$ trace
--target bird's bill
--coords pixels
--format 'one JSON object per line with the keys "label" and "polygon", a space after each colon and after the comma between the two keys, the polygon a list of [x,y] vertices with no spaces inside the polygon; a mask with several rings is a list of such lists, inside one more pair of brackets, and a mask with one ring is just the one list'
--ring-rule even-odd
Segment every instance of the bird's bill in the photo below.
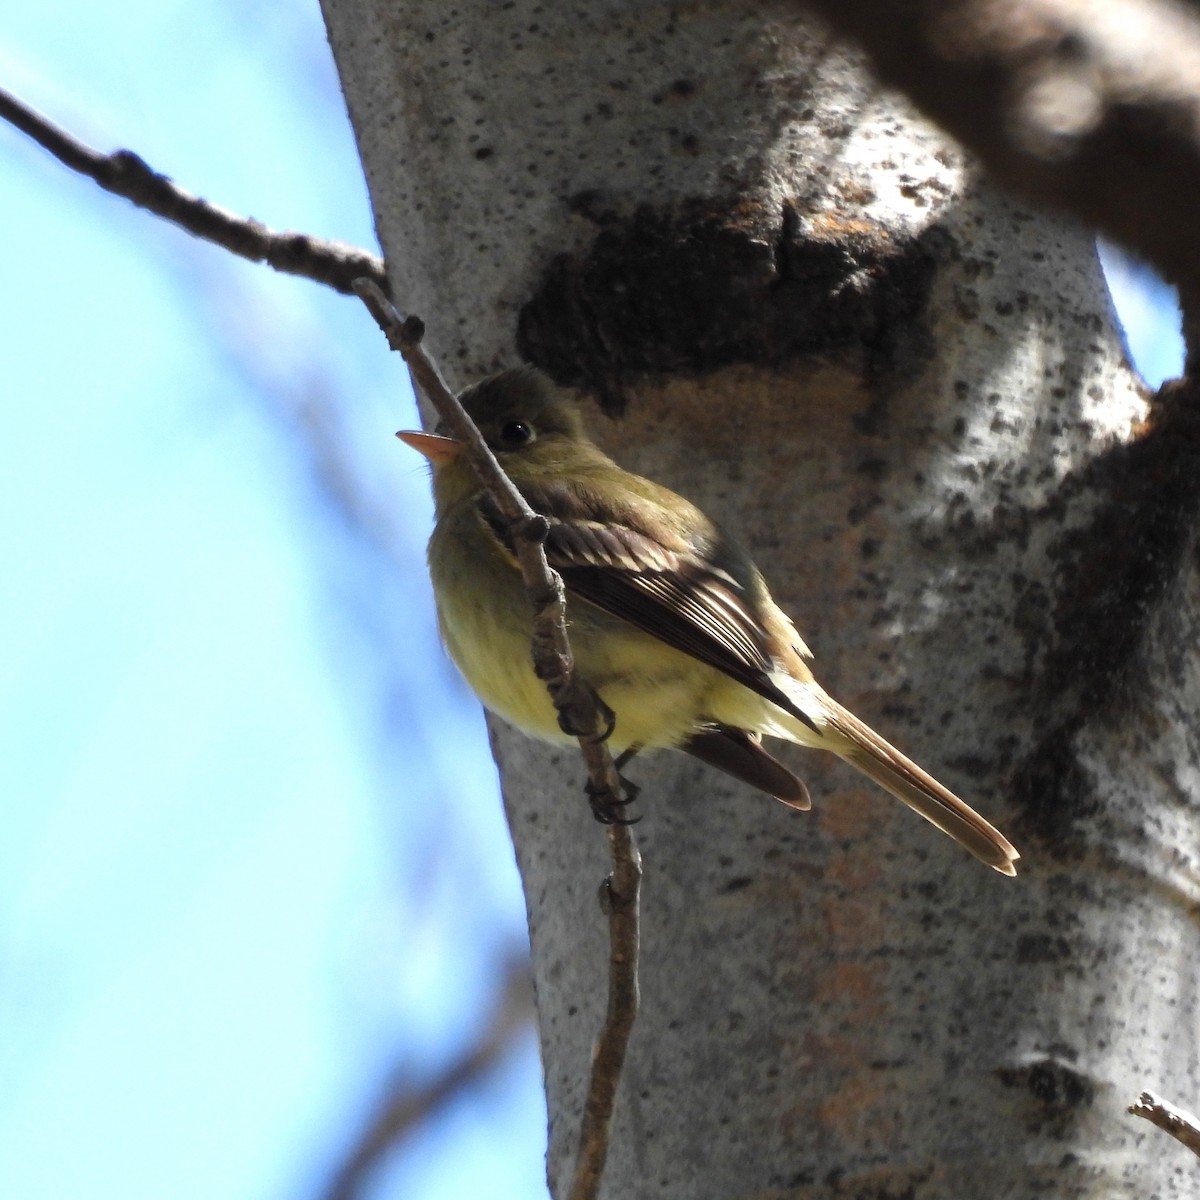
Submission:
{"label": "bird's bill", "polygon": [[396,437],[423,455],[435,466],[441,466],[454,460],[462,450],[462,443],[456,439],[436,434],[432,434],[421,431],[398,431]]}

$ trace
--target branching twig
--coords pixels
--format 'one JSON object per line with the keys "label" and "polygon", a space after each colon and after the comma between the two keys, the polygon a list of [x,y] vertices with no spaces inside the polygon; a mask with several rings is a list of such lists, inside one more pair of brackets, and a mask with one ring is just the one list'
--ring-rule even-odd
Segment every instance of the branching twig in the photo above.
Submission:
{"label": "branching twig", "polygon": [[[382,259],[354,247],[293,233],[277,233],[184,191],[129,150],[100,154],[9,93],[0,88],[0,117],[31,137],[67,166],[108,190],[235,254],[361,297],[449,429],[459,438],[497,507],[510,523],[524,581],[534,606],[533,654],[536,672],[545,681],[565,727],[577,732],[588,770],[593,807],[599,812],[617,813],[625,802],[621,781],[604,741],[606,719],[599,697],[575,673],[565,625],[565,591],[560,577],[548,565],[542,544],[547,530],[546,519],[532,510],[502,470],[422,345],[423,326],[418,318],[401,316],[387,299],[388,284]],[[608,1146],[615,1095],[638,1002],[638,965],[640,858],[628,827],[611,823],[608,834],[614,870],[605,884],[610,918],[610,979],[608,1011],[589,1080],[573,1200],[591,1200],[599,1186]]]}
{"label": "branching twig", "polygon": [[1126,1109],[1130,1114],[1144,1118],[1173,1137],[1195,1154],[1200,1156],[1200,1120],[1188,1111],[1177,1108],[1150,1091],[1143,1091],[1134,1104]]}
{"label": "branching twig", "polygon": [[125,149],[104,155],[83,143],[7,91],[0,89],[0,116],[39,143],[67,167],[94,180],[99,186],[184,228],[192,234],[252,261],[263,262],[281,272],[302,276],[349,295],[354,279],[367,276],[386,291],[386,274],[382,258],[344,243],[327,241],[304,234],[273,231],[252,218],[242,217],[187,192],[167,177],[152,170],[136,153]]}
{"label": "branching twig", "polygon": [[[0,117],[38,142],[67,167],[86,176],[104,188],[235,254],[361,297],[449,429],[458,438],[500,512],[510,523],[523,579],[534,606],[533,658],[537,674],[544,680],[565,727],[576,732],[587,766],[593,805],[597,812],[617,813],[625,802],[622,783],[604,741],[607,714],[594,691],[575,674],[565,623],[565,590],[560,577],[548,565],[542,544],[547,532],[546,519],[532,510],[500,467],[422,345],[423,323],[416,317],[405,318],[389,303],[383,260],[354,247],[293,233],[278,233],[184,191],[129,150],[100,154],[9,93],[0,88]],[[597,1194],[607,1152],[615,1096],[638,1003],[638,967],[640,858],[629,827],[615,822],[607,828],[614,869],[605,886],[610,923],[610,971],[608,1013],[595,1056],[587,1096],[572,1200],[589,1200]],[[393,1120],[377,1136],[395,1137]],[[408,1104],[396,1120],[410,1121]],[[473,1059],[462,1070],[478,1069]],[[375,1141],[360,1152],[369,1156]]]}
{"label": "branching twig", "polygon": [[[422,344],[424,324],[417,316],[404,317],[370,280],[355,281],[354,287],[387,337],[390,346],[403,356],[414,378],[452,435],[459,440],[497,509],[509,523],[524,583],[534,607],[533,655],[536,672],[546,684],[565,727],[575,731],[587,765],[593,805],[616,813],[624,802],[623,786],[603,738],[605,722],[598,696],[576,673],[566,629],[565,588],[559,575],[548,566],[543,544],[547,530],[546,518],[535,513],[508,478]],[[640,858],[629,827],[616,822],[607,826],[613,872],[603,886],[610,923],[610,963],[608,1009],[592,1065],[581,1131],[581,1144],[570,1200],[592,1200],[598,1192],[608,1148],[615,1096],[638,1003],[638,978]]]}

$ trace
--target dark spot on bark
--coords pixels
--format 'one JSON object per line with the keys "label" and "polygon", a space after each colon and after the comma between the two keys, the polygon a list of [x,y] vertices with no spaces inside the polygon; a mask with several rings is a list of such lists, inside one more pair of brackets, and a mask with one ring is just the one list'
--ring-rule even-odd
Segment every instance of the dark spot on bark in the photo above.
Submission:
{"label": "dark spot on bark", "polygon": [[1071,945],[1065,938],[1044,933],[1030,933],[1018,939],[1016,950],[1016,961],[1025,964],[1048,963],[1069,963],[1072,957]]}
{"label": "dark spot on bark", "polygon": [[1044,677],[1047,687],[1058,696],[1072,687],[1097,703],[1112,703],[1118,712],[1136,681],[1131,673],[1149,613],[1157,606],[1195,546],[1200,470],[1200,398],[1177,383],[1164,386],[1143,435],[1093,459],[1075,483],[1103,498],[1088,528],[1065,531],[1048,549],[1063,581],[1054,614],[1055,650],[1048,660]]}
{"label": "dark spot on bark", "polygon": [[[1041,582],[1018,575],[1012,580],[1012,592],[1015,598],[1012,614],[1012,625],[1024,638],[1026,646],[1026,656],[1024,666],[1024,678],[1031,683],[1034,679],[1036,647],[1048,628],[1049,615],[1051,610],[1051,597],[1049,591]],[[1026,537],[1022,541],[1022,545],[1027,539],[1028,527],[1025,528]]]}
{"label": "dark spot on bark", "polygon": [[[1050,544],[1047,552],[1056,569],[1057,583],[1049,592],[1039,588],[1020,592],[1013,621],[1024,637],[1031,684],[1028,698],[1038,739],[1013,774],[1013,787],[1028,826],[1015,834],[1041,838],[1051,853],[1072,858],[1084,849],[1070,844],[1075,821],[1096,811],[1097,804],[1089,775],[1077,761],[1077,737],[1089,721],[1132,722],[1139,720],[1139,700],[1149,684],[1143,641],[1151,618],[1170,623],[1173,610],[1189,611],[1183,602],[1173,605],[1172,592],[1185,586],[1186,567],[1195,553],[1200,502],[1195,484],[1200,475],[1200,399],[1180,382],[1162,388],[1149,420],[1136,438],[1116,445],[1064,480],[1045,509],[1024,514],[1042,529],[1057,517],[1064,529]],[[1085,527],[1066,526],[1064,518],[1080,497],[1098,500]],[[1181,649],[1173,667],[1185,671],[1189,633],[1181,629],[1176,640]],[[1159,655],[1154,664],[1170,672],[1173,666]]]}
{"label": "dark spot on bark", "polygon": [[847,513],[847,522],[852,526],[857,526],[874,509],[883,504],[883,497],[877,494],[868,497],[852,506]]}
{"label": "dark spot on bark", "polygon": [[1025,1091],[1033,1103],[1026,1115],[1030,1132],[1057,1138],[1067,1137],[1077,1121],[1095,1101],[1095,1088],[1091,1080],[1067,1064],[1058,1056],[1015,1068],[1003,1068],[996,1073],[1004,1086]]}
{"label": "dark spot on bark", "polygon": [[895,234],[862,219],[842,220],[826,212],[808,212],[800,200],[772,210],[750,200],[694,200],[670,209],[642,206],[630,213],[606,212],[596,191],[570,197],[569,210],[594,222],[597,232],[585,252],[554,258],[518,317],[518,347],[523,358],[545,369],[558,383],[592,389],[609,412],[621,409],[626,385],[643,376],[685,372],[703,374],[737,362],[775,366],[799,357],[840,352],[857,356],[861,374],[879,400],[861,419],[877,433],[887,412],[882,401],[890,386],[912,377],[930,355],[929,333],[921,319],[938,267],[950,250],[950,236],[935,225],[914,238]]}
{"label": "dark spot on bark", "polygon": [[841,1168],[834,1168],[827,1173],[823,1181],[824,1188],[831,1200],[915,1200],[924,1193],[932,1174],[932,1169],[906,1169],[897,1167],[888,1170],[886,1180],[880,1180],[877,1174],[868,1170],[864,1176],[857,1173],[850,1173]]}
{"label": "dark spot on bark", "polygon": [[597,225],[604,224],[611,215],[604,207],[603,193],[596,189],[585,189],[571,195],[566,201],[566,205],[569,212],[583,217]]}
{"label": "dark spot on bark", "polygon": [[1076,820],[1095,811],[1096,805],[1086,774],[1077,759],[1074,742],[1083,720],[1077,719],[1054,723],[1020,764],[1014,775],[1012,784],[1013,794],[1022,807],[1024,825],[1062,858],[1069,857],[1070,833]]}
{"label": "dark spot on bark", "polygon": [[743,890],[752,885],[753,881],[752,877],[744,876],[732,878],[722,886],[720,890],[722,894],[730,894]]}

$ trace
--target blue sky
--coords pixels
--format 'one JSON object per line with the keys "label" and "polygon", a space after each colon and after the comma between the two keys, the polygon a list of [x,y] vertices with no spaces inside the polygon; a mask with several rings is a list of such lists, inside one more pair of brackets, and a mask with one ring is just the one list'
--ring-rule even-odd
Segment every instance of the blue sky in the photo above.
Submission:
{"label": "blue sky", "polygon": [[[8,287],[4,288],[5,435],[0,444],[5,647],[0,702],[0,1195],[32,1200],[79,1196],[247,1198],[314,1195],[390,1076],[426,1080],[470,1040],[487,1009],[494,968],[523,945],[523,909],[478,711],[445,663],[436,639],[422,558],[430,511],[425,473],[391,436],[415,419],[402,368],[355,302],[229,259],[78,181],[13,132],[0,128],[0,206]],[[366,196],[315,8],[139,3],[120,7],[51,4],[0,18],[0,79],[101,149],[129,145],[189,188],[273,224],[373,246]],[[532,1033],[490,1081],[380,1175],[379,1196],[543,1195],[544,1111]],[[322,440],[339,448],[322,479],[301,427],[312,410],[335,414]],[[363,539],[329,502],[329,489],[350,481],[358,507],[380,515]]]}
{"label": "blue sky", "polygon": [[[388,1078],[428,1079],[468,1041],[485,1014],[495,967],[523,944],[523,909],[479,715],[438,650],[422,559],[429,509],[425,473],[390,435],[415,420],[401,369],[357,304],[203,247],[68,174],[17,134],[0,127],[0,229],[6,273],[0,341],[8,384],[0,464],[4,648],[0,680],[0,1195],[27,1200],[119,1196],[124,1200],[233,1200],[314,1196]],[[269,223],[373,246],[368,204],[315,6],[167,2],[104,6],[55,2],[11,7],[0,20],[0,81],[102,149],[128,145],[190,189]],[[544,1116],[532,1033],[483,1088],[452,1108],[381,1173],[373,1195],[411,1198],[543,1196]],[[1180,350],[1166,294],[1135,267],[1114,264],[1136,356],[1154,381],[1177,370]],[[364,538],[329,499],[347,489],[369,532]],[[302,432],[314,412],[334,414],[317,443]]]}

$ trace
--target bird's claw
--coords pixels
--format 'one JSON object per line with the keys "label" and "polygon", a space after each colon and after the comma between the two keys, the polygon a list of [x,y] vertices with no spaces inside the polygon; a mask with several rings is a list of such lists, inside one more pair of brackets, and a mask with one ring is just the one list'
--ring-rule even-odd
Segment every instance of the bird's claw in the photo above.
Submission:
{"label": "bird's claw", "polygon": [[580,682],[576,686],[582,686],[588,693],[603,726],[602,732],[596,733],[580,727],[584,724],[577,716],[578,701],[567,702],[557,709],[558,724],[563,733],[571,737],[586,738],[597,743],[606,742],[614,733],[616,722],[616,715],[591,686]]}
{"label": "bird's claw", "polygon": [[640,787],[618,774],[618,779],[624,793],[622,797],[606,787],[597,787],[590,778],[584,786],[594,818],[603,825],[618,825],[629,826],[640,822],[641,816],[626,817],[622,811],[637,800],[640,793]]}

